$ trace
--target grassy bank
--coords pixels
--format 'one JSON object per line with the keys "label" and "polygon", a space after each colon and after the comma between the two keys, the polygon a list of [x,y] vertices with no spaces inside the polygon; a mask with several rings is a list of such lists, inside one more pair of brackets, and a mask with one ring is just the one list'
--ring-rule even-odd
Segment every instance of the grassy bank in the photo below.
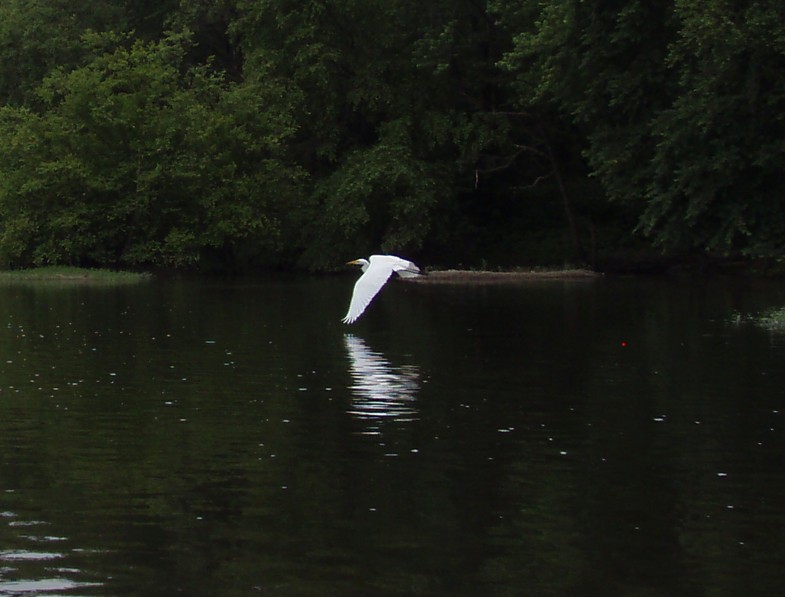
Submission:
{"label": "grassy bank", "polygon": [[152,275],[148,273],[140,273],[134,272],[60,266],[48,266],[44,267],[18,270],[0,271],[0,284],[27,283],[51,283],[74,284],[107,285],[127,284],[143,282],[151,279]]}

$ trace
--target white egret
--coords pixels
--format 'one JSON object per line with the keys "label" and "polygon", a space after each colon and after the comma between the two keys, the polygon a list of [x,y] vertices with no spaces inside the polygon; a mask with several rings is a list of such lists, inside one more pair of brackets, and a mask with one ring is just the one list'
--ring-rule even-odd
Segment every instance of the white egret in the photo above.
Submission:
{"label": "white egret", "polygon": [[348,311],[342,322],[349,324],[357,320],[394,272],[402,277],[413,277],[421,274],[420,269],[412,262],[393,255],[372,255],[368,260],[360,258],[349,262],[346,265],[360,265],[363,273],[361,277],[356,282]]}

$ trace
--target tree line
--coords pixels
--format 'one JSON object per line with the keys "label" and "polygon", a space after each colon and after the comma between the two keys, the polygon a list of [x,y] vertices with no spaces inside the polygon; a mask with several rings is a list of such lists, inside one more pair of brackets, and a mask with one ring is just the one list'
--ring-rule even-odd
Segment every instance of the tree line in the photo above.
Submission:
{"label": "tree line", "polygon": [[330,269],[350,258],[378,251],[399,252],[447,264],[595,263],[640,254],[713,255],[780,259],[785,243],[785,204],[781,188],[785,165],[785,4],[777,1],[685,0],[652,1],[512,0],[162,0],[5,0],[0,7],[0,267],[58,264],[220,269],[267,267]]}

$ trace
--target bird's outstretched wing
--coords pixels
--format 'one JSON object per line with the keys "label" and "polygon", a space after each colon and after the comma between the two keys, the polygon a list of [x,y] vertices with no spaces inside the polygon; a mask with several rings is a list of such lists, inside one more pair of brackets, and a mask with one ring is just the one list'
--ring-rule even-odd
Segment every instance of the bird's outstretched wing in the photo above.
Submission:
{"label": "bird's outstretched wing", "polygon": [[410,261],[398,258],[394,258],[398,260],[393,266],[393,271],[401,277],[404,278],[409,278],[422,275],[422,273],[417,265]]}
{"label": "bird's outstretched wing", "polygon": [[357,281],[354,288],[348,312],[342,321],[348,324],[356,321],[391,276],[395,268],[400,265],[397,258],[390,259],[386,256],[371,256],[370,265]]}

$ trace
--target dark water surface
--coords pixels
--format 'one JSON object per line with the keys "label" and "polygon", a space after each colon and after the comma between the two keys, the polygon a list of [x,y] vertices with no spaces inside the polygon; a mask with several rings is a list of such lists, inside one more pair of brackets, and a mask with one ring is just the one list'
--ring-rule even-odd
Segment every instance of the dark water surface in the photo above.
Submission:
{"label": "dark water surface", "polygon": [[117,595],[559,595],[783,594],[785,584],[785,333],[760,327],[748,317],[785,304],[785,284],[737,280],[609,279],[494,286],[389,285],[357,325],[341,325],[354,278],[277,277],[237,281],[183,280],[114,288],[23,285],[0,287],[0,594]]}

